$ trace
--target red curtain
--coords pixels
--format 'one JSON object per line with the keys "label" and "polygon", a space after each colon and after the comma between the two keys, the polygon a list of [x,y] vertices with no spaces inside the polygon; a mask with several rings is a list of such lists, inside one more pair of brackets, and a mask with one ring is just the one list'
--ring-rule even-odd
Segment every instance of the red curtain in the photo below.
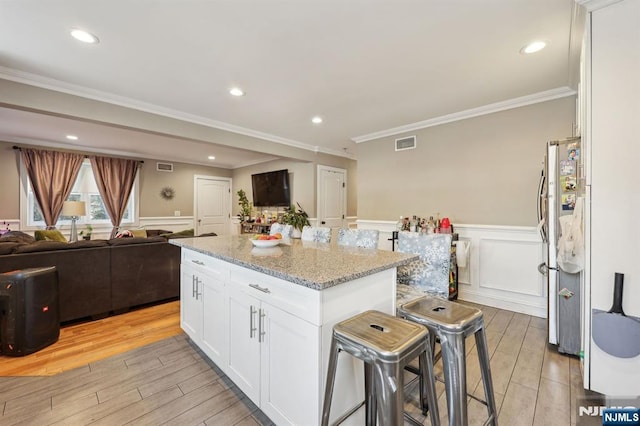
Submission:
{"label": "red curtain", "polygon": [[64,203],[70,193],[75,182],[84,158],[84,155],[65,152],[46,151],[42,150],[22,148],[21,155],[29,177],[36,200],[42,211],[44,219],[48,229],[54,229]]}
{"label": "red curtain", "polygon": [[138,161],[132,160],[104,157],[91,156],[90,159],[95,179],[107,211],[110,217],[113,227],[110,238],[114,238],[121,223],[134,182],[139,164]]}

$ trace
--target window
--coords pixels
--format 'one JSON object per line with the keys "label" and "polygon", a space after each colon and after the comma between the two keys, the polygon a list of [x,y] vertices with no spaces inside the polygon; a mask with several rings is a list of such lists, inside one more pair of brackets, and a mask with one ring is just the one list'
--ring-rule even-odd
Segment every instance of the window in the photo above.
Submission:
{"label": "window", "polygon": [[[90,162],[87,158],[83,163],[78,174],[76,181],[67,200],[74,201],[85,201],[87,212],[86,216],[80,217],[77,222],[79,224],[86,224],[111,226],[111,222],[93,175],[92,167]],[[28,175],[23,164],[21,164],[21,181],[26,189],[26,202],[20,204],[26,208],[21,207],[21,213],[27,217],[21,220],[29,227],[41,227],[45,226],[43,216],[40,208],[36,200],[29,181]],[[137,175],[121,224],[132,224],[136,223],[136,211],[138,180]],[[58,219],[57,226],[71,223],[71,217],[61,215]],[[25,193],[24,189],[21,193]]]}

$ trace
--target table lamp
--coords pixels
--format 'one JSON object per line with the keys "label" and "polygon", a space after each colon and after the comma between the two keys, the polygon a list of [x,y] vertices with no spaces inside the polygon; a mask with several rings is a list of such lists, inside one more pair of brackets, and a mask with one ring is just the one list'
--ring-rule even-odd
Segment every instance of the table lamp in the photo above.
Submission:
{"label": "table lamp", "polygon": [[86,215],[86,209],[84,201],[64,201],[63,206],[61,214],[64,216],[71,216],[72,220],[71,226],[70,237],[69,241],[74,242],[78,241],[78,238],[76,224],[78,217]]}

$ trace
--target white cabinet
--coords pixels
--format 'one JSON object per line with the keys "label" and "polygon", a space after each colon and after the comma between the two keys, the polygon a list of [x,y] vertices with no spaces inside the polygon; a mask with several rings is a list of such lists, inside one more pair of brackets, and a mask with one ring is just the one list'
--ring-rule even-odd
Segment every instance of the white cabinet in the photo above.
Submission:
{"label": "white cabinet", "polygon": [[317,395],[320,388],[320,328],[264,302],[262,308],[265,334],[262,339],[261,350],[261,410],[277,424],[311,425],[318,421],[318,414],[321,408]]}
{"label": "white cabinet", "polygon": [[[590,25],[586,47],[587,57],[587,72],[585,84],[588,89],[587,115],[583,131],[587,136],[587,153],[588,213],[585,218],[587,249],[587,282],[589,286],[586,313],[587,321],[591,319],[592,309],[607,311],[612,305],[614,276],[616,272],[625,273],[623,308],[628,316],[640,317],[640,265],[637,254],[637,242],[640,236],[637,224],[640,207],[640,195],[636,185],[640,181],[638,123],[640,115],[640,80],[637,76],[640,69],[640,3],[636,0],[624,0],[616,2],[591,1],[584,4],[590,8]],[[585,377],[590,389],[611,396],[640,395],[640,356],[626,359],[613,356],[589,339],[585,354],[586,371]],[[586,336],[591,337],[590,322],[586,323]],[[611,330],[612,336],[621,336],[618,330]]]}
{"label": "white cabinet", "polygon": [[[319,407],[317,398],[320,374],[320,328],[291,313],[287,309],[295,311],[302,299],[295,296],[301,292],[309,295],[306,303],[312,305],[319,300],[313,295],[319,292],[298,286],[291,290],[291,285],[260,273],[232,268],[231,282],[228,288],[228,310],[229,356],[226,372],[244,393],[257,404],[268,417],[277,424],[315,424],[318,420]],[[314,307],[310,306],[308,311],[313,311]],[[286,300],[279,300],[287,295]]]}
{"label": "white cabinet", "polygon": [[[181,307],[181,326],[193,341],[276,425],[315,425],[320,423],[332,328],[338,322],[367,309],[375,309],[392,314],[395,312],[395,269],[389,269],[321,290],[312,289],[183,248],[182,254]],[[343,413],[359,404],[363,399],[363,370],[361,362],[352,357],[342,357],[338,365],[332,410],[332,422]],[[362,424],[364,416],[362,410],[348,419],[347,424]]]}
{"label": "white cabinet", "polygon": [[183,250],[181,269],[181,326],[187,335],[206,353],[208,357],[218,365],[224,365],[227,357],[225,328],[226,316],[225,283],[228,277],[228,268],[225,263],[197,253]]}
{"label": "white cabinet", "polygon": [[262,322],[260,316],[260,301],[246,293],[241,286],[231,286],[228,291],[228,315],[227,328],[229,339],[228,354],[229,352],[228,363],[224,369],[226,373],[237,386],[253,401],[259,401],[260,383],[260,357],[259,326]]}
{"label": "white cabinet", "polygon": [[200,343],[202,336],[203,316],[202,299],[199,293],[202,291],[197,280],[197,271],[189,264],[181,263],[181,270],[180,312],[181,320],[181,327],[190,338],[196,343]]}

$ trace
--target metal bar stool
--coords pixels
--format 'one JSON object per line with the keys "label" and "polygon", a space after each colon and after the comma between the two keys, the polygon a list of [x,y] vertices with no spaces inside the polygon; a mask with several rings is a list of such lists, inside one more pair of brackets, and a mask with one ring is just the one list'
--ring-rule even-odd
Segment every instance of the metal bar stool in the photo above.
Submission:
{"label": "metal bar stool", "polygon": [[[403,367],[418,356],[423,376],[431,379],[423,381],[421,392],[425,397],[421,404],[428,403],[432,425],[439,425],[439,417],[436,397],[429,331],[424,327],[415,323],[377,311],[370,310],[357,315],[335,325],[333,329],[322,417],[322,426],[328,426],[339,351],[344,351],[365,362],[365,389],[366,425],[376,425],[376,415],[383,426],[394,426],[404,424],[404,386]],[[338,424],[355,411],[353,410],[338,420]]]}
{"label": "metal bar stool", "polygon": [[441,345],[449,421],[449,426],[464,426],[468,425],[467,410],[466,357],[465,338],[473,333],[475,337],[486,401],[479,401],[487,405],[488,419],[485,424],[497,425],[497,412],[494,395],[490,367],[489,357],[484,326],[483,314],[480,310],[457,303],[437,298],[423,297],[401,305],[398,311],[399,316],[427,327],[433,337],[430,343],[433,354],[436,336],[439,340]]}

